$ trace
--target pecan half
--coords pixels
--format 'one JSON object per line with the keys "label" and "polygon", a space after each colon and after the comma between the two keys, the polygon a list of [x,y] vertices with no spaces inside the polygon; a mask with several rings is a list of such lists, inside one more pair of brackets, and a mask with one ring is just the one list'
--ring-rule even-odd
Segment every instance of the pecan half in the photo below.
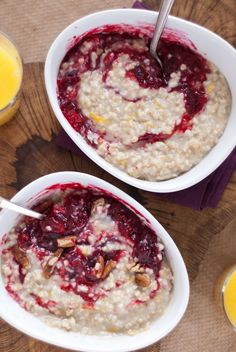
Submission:
{"label": "pecan half", "polygon": [[58,248],[53,254],[47,261],[44,267],[43,268],[43,274],[46,279],[49,279],[53,273],[56,265],[63,252],[63,250],[62,248]]}
{"label": "pecan half", "polygon": [[30,263],[28,258],[26,252],[17,245],[16,244],[13,248],[13,253],[14,257],[18,264],[19,264],[25,269],[29,269],[30,267]]}
{"label": "pecan half", "polygon": [[101,278],[104,270],[104,266],[105,264],[104,259],[102,255],[99,255],[97,259],[97,262],[94,269],[95,269],[95,275],[97,278]]}
{"label": "pecan half", "polygon": [[147,287],[149,286],[151,282],[150,278],[147,274],[143,273],[136,273],[135,276],[135,282],[138,286],[143,287]]}
{"label": "pecan half", "polygon": [[68,248],[73,247],[75,246],[76,238],[77,240],[76,236],[68,236],[66,237],[58,238],[57,241],[58,247],[63,248]]}
{"label": "pecan half", "polygon": [[109,260],[106,264],[103,272],[101,277],[102,279],[106,278],[115,267],[116,267],[117,263],[117,262],[113,260]]}

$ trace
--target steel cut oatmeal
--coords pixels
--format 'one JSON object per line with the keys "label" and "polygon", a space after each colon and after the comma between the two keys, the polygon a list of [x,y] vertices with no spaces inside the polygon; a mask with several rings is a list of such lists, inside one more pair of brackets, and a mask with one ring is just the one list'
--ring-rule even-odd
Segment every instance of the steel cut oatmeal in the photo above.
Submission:
{"label": "steel cut oatmeal", "polygon": [[38,204],[34,209],[46,215],[42,221],[30,218],[23,218],[3,239],[2,247],[1,270],[6,290],[22,307],[39,317],[48,325],[86,334],[122,333],[133,334],[145,329],[151,321],[162,315],[170,300],[173,281],[171,270],[166,257],[164,247],[155,233],[150,227],[145,219],[138,215],[119,200],[104,191],[89,187],[85,188],[79,184],[62,185],[54,186],[54,195]]}
{"label": "steel cut oatmeal", "polygon": [[167,29],[157,50],[163,64],[163,69],[149,53],[150,36],[153,30],[151,26],[139,28],[126,25],[108,25],[93,30],[75,39],[74,44],[61,63],[58,75],[58,97],[61,110],[74,129],[80,133],[90,145],[96,149],[97,153],[109,162],[134,177],[146,180],[155,181],[172,178],[188,170],[200,161],[217,142],[225,129],[231,106],[231,96],[226,80],[216,67],[199,54],[192,43],[182,39],[173,31]]}

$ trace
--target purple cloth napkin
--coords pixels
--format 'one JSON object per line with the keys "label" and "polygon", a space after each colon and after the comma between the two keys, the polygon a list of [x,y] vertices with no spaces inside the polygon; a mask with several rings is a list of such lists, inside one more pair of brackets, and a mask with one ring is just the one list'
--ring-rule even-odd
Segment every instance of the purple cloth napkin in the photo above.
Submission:
{"label": "purple cloth napkin", "polygon": [[143,9],[149,9],[150,11],[150,8],[145,5],[140,1],[135,1],[132,7],[132,8]]}
{"label": "purple cloth napkin", "polygon": [[[171,193],[167,194],[156,194],[159,196],[175,202],[182,205],[198,210],[200,210],[209,207],[213,208],[216,207],[227,185],[232,174],[236,168],[236,147],[233,152],[229,156],[215,171],[203,180],[197,184],[185,190]],[[80,155],[84,157],[83,153],[62,129],[56,139],[56,144],[62,147]],[[134,1],[133,8],[147,9],[142,2],[138,1]]]}

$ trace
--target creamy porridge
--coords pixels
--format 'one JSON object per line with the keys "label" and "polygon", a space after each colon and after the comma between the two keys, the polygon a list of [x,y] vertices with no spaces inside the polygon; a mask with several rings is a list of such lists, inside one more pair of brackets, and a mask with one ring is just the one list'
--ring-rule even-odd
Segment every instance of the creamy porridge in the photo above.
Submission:
{"label": "creamy porridge", "polygon": [[225,129],[231,106],[231,96],[226,80],[216,67],[197,52],[192,43],[182,43],[175,33],[168,33],[162,38],[158,51],[163,63],[162,70],[149,53],[150,31],[129,26],[113,25],[96,29],[77,39],[74,45],[66,55],[60,67],[58,78],[58,99],[63,113],[72,126],[77,131],[96,149],[98,154],[115,166],[137,178],[154,181],[172,178],[188,170],[200,161],[217,142]]}
{"label": "creamy porridge", "polygon": [[166,257],[164,247],[153,230],[149,226],[146,221],[119,201],[103,191],[90,188],[84,188],[77,183],[63,188],[56,186],[54,195],[37,205],[34,209],[45,214],[45,218],[41,221],[29,218],[22,219],[3,239],[3,248],[1,262],[1,270],[6,290],[22,307],[39,317],[48,325],[86,334],[96,334],[119,333],[134,334],[146,328],[151,321],[162,315],[170,300],[173,283],[172,273]]}

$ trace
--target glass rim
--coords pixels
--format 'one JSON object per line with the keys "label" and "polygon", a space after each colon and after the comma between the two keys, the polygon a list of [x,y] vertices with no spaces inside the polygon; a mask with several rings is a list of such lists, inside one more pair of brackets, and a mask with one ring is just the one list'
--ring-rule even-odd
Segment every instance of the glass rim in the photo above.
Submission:
{"label": "glass rim", "polygon": [[11,107],[15,104],[20,93],[22,88],[23,76],[23,65],[24,63],[23,58],[18,47],[15,42],[9,35],[4,32],[0,30],[0,36],[2,36],[4,37],[13,45],[17,52],[19,56],[21,65],[22,71],[21,79],[19,88],[15,95],[12,99],[6,106],[1,109],[0,110],[0,114],[5,111]]}
{"label": "glass rim", "polygon": [[236,325],[233,324],[230,320],[226,311],[224,303],[224,294],[225,290],[230,278],[235,271],[236,271],[236,264],[232,266],[231,266],[228,271],[225,278],[224,279],[221,289],[221,302],[225,316],[226,316],[228,322],[232,328],[236,331]]}

